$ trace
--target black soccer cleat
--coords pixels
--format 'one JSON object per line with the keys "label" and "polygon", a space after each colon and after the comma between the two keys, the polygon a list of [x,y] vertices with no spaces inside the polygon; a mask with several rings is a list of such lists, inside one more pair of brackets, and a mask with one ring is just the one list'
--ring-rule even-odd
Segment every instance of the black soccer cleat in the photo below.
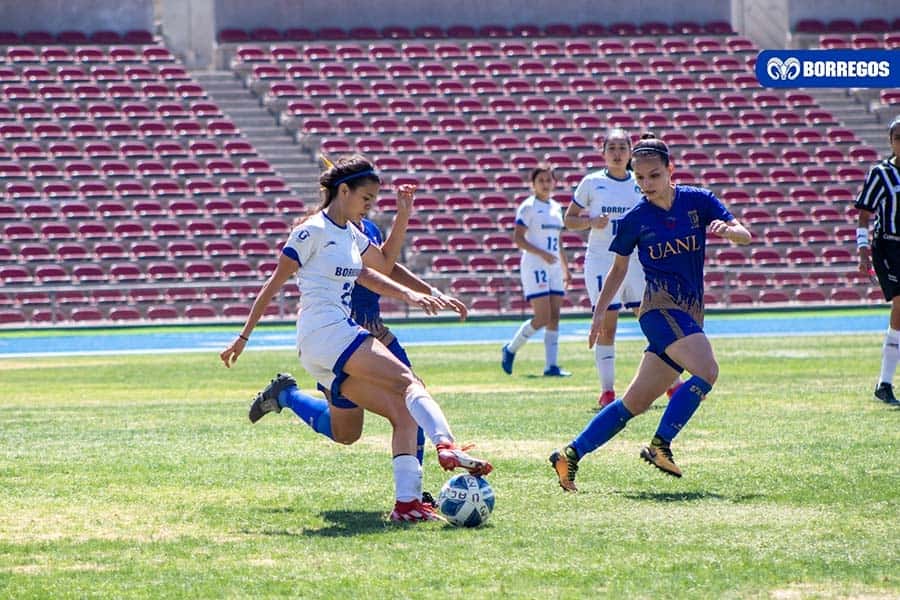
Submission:
{"label": "black soccer cleat", "polygon": [[296,380],[288,373],[279,373],[270,383],[265,389],[258,393],[251,405],[249,411],[248,416],[251,423],[255,423],[259,420],[266,414],[270,412],[281,412],[282,408],[278,403],[278,396],[285,388],[298,386]]}
{"label": "black soccer cleat", "polygon": [[900,405],[900,401],[898,401],[894,394],[893,387],[890,383],[885,382],[881,382],[876,388],[874,392],[874,397],[879,400],[889,405]]}

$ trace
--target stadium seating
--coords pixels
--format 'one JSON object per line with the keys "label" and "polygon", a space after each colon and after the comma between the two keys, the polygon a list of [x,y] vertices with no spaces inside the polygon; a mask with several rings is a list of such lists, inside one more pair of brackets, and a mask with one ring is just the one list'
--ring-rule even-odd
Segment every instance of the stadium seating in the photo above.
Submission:
{"label": "stadium seating", "polygon": [[[386,182],[378,206],[388,219],[395,208],[393,189],[405,180],[419,182],[420,193],[405,260],[439,284],[478,299],[478,310],[522,310],[516,276],[518,255],[510,236],[513,210],[528,193],[527,173],[540,160],[550,160],[561,177],[558,199],[568,203],[569,189],[586,170],[604,166],[597,147],[607,126],[654,130],[674,148],[678,181],[708,185],[754,228],[756,239],[749,249],[728,248],[721,239],[710,238],[710,273],[719,303],[867,301],[869,282],[851,282],[857,296],[825,293],[821,300],[796,292],[809,284],[776,276],[796,268],[853,271],[839,245],[850,240],[840,229],[853,226],[853,212],[846,210],[877,150],[866,146],[808,93],[757,89],[751,71],[756,47],[723,24],[532,26],[526,39],[506,28],[471,29],[466,27],[312,32],[299,29],[225,30],[218,36],[235,73],[303,145],[331,153],[362,151],[373,157]],[[143,319],[240,317],[246,296],[238,292],[270,270],[276,242],[304,206],[167,49],[147,34],[100,36],[70,32],[46,43],[29,44],[18,38],[7,45],[0,68],[2,177],[0,279],[7,288],[46,289],[67,282],[87,291],[38,314],[32,304],[11,300],[7,324],[45,319]],[[816,35],[842,36],[850,48],[896,43],[884,24],[869,23],[851,31],[834,31],[826,23]],[[95,294],[129,281],[138,290],[162,282],[185,295],[107,302]],[[564,239],[577,278],[582,268],[584,237],[577,233]],[[223,289],[206,297],[202,285],[217,280]],[[584,311],[584,299],[576,289],[570,309]],[[738,277],[768,271],[767,283]],[[879,99],[893,106],[900,98],[886,90]],[[476,282],[458,283],[463,274]]]}

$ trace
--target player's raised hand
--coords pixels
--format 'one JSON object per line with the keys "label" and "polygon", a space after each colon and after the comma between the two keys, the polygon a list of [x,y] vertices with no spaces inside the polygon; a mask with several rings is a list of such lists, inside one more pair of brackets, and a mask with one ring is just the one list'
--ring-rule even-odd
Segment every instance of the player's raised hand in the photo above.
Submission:
{"label": "player's raised hand", "polygon": [[417,186],[410,184],[403,184],[397,188],[397,211],[402,212],[407,214],[411,212],[414,201]]}
{"label": "player's raised hand", "polygon": [[235,363],[242,352],[246,345],[246,340],[238,336],[231,344],[220,353],[220,357],[227,369],[229,368]]}

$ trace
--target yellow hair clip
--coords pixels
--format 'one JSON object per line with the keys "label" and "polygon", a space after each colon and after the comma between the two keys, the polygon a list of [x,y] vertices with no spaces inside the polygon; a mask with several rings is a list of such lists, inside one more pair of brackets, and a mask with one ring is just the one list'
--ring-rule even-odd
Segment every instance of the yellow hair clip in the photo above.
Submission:
{"label": "yellow hair clip", "polygon": [[319,157],[323,164],[325,165],[326,169],[331,169],[335,167],[334,163],[327,158],[324,154],[319,154]]}

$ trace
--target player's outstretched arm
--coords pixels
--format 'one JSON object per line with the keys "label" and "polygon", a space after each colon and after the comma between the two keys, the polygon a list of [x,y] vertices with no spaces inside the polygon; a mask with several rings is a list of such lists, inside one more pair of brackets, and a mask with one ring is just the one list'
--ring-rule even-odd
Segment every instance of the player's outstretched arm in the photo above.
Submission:
{"label": "player's outstretched arm", "polygon": [[443,308],[449,308],[460,315],[461,320],[465,320],[468,313],[468,309],[464,303],[451,295],[445,294],[435,287],[431,286],[408,269],[404,265],[397,263],[390,274],[391,279],[404,286],[414,291],[433,296],[443,303]]}
{"label": "player's outstretched arm", "polygon": [[259,291],[244,325],[241,331],[231,344],[220,353],[220,357],[226,367],[230,368],[234,364],[245,347],[253,330],[273,298],[287,280],[291,278],[298,268],[297,262],[285,255],[281,255],[277,267],[263,285]]}
{"label": "player's outstretched arm", "polygon": [[426,294],[419,293],[397,283],[367,265],[359,275],[357,282],[375,293],[402,301],[411,306],[418,307],[430,315],[436,314],[443,307],[438,299]]}

